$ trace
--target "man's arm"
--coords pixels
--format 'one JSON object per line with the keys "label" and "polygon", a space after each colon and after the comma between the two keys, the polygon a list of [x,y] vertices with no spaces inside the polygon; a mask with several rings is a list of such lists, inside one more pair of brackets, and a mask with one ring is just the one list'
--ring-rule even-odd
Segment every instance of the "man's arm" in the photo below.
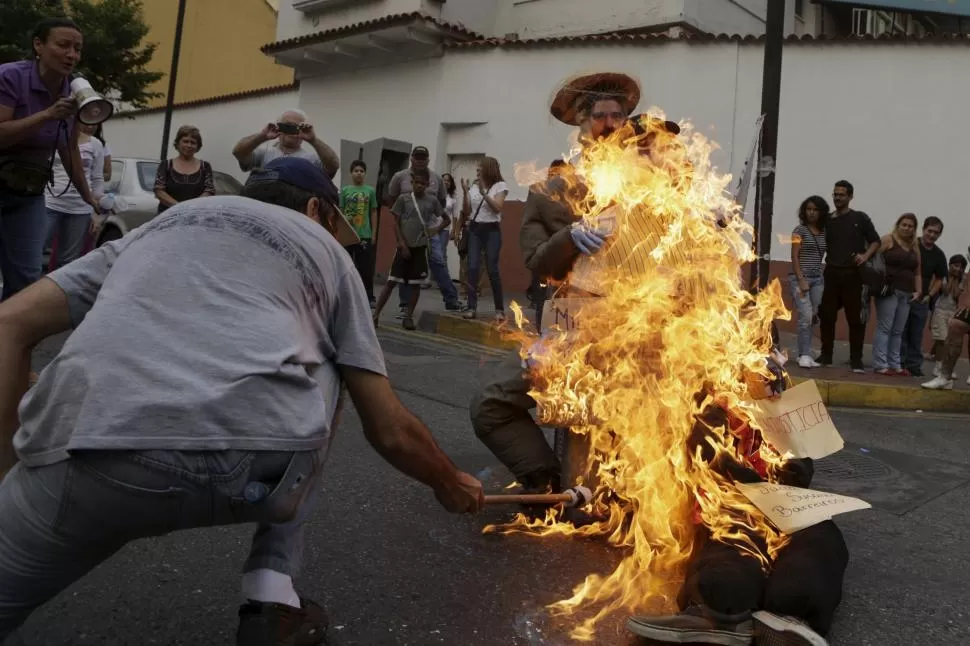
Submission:
{"label": "man's arm", "polygon": [[400,196],[401,191],[402,176],[400,172],[393,175],[386,188],[386,192],[384,198],[385,206],[392,207]]}
{"label": "man's arm", "polygon": [[318,137],[314,135],[308,142],[317,154],[321,162],[324,171],[328,173],[329,177],[333,178],[339,170],[339,158],[335,152],[331,147]]}
{"label": "man's arm", "polygon": [[45,277],[0,305],[0,476],[16,462],[11,440],[19,427],[18,406],[27,390],[32,347],[44,339],[72,328],[68,299],[63,291],[50,279]]}
{"label": "man's arm", "polygon": [[390,209],[394,220],[394,232],[398,249],[407,249],[407,245],[401,225],[401,222],[406,206],[401,195]]}
{"label": "man's arm", "polygon": [[863,225],[864,235],[869,244],[865,252],[857,257],[857,263],[861,265],[869,261],[880,248],[881,241],[872,221],[867,214],[863,213],[864,223]]}
{"label": "man's arm", "polygon": [[564,226],[550,236],[542,214],[555,206],[550,198],[538,192],[530,192],[526,201],[523,218],[523,223],[520,233],[520,244],[527,268],[536,273],[542,279],[563,280],[571,270],[579,253],[570,236],[570,226]]}
{"label": "man's arm", "polygon": [[443,210],[446,206],[447,202],[447,193],[444,184],[443,178],[438,174],[432,171],[432,173],[436,181],[438,189],[436,196],[438,202]]}
{"label": "man's arm", "polygon": [[265,127],[264,130],[241,139],[232,150],[233,156],[237,159],[240,169],[245,172],[250,171],[254,165],[254,153],[259,146],[275,137],[271,137]]}

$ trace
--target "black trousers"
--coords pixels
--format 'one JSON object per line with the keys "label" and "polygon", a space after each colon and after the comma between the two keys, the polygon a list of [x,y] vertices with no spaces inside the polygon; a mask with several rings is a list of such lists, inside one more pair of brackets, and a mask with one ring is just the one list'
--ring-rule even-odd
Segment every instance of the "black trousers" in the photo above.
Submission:
{"label": "black trousers", "polygon": [[839,310],[844,308],[846,320],[849,329],[850,361],[861,364],[866,325],[866,321],[863,317],[863,306],[868,311],[868,301],[864,306],[862,301],[863,287],[861,272],[855,267],[838,267],[826,266],[823,277],[824,281],[823,293],[818,312],[819,317],[822,359],[831,360],[833,353],[836,324]]}
{"label": "black trousers", "polygon": [[347,252],[349,253],[358,272],[363,282],[367,296],[370,300],[374,300],[373,288],[374,278],[374,248],[370,239],[363,239],[358,243],[346,247]]}
{"label": "black trousers", "polygon": [[682,609],[691,604],[703,604],[718,614],[735,615],[760,609],[805,620],[817,633],[824,636],[829,632],[835,611],[841,600],[844,574],[848,561],[848,551],[841,532],[833,521],[827,521],[793,534],[789,543],[780,552],[766,577],[759,561],[732,545],[711,540],[706,529],[702,529],[678,600]]}

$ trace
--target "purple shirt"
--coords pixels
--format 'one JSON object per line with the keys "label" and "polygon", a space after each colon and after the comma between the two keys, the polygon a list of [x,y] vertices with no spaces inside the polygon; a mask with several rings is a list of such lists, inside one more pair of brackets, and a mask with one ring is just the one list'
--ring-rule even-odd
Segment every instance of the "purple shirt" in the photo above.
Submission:
{"label": "purple shirt", "polygon": [[[51,105],[55,100],[40,78],[36,62],[31,60],[14,62],[0,65],[0,105],[14,108],[12,120],[19,120],[44,110]],[[41,129],[10,147],[5,149],[0,149],[0,157],[19,157],[36,161],[41,160],[49,160],[56,144],[64,147],[69,141],[70,133],[74,126],[74,118],[67,120],[67,130],[66,134],[59,121],[51,120],[46,121]],[[64,78],[59,97],[70,97],[69,79]]]}

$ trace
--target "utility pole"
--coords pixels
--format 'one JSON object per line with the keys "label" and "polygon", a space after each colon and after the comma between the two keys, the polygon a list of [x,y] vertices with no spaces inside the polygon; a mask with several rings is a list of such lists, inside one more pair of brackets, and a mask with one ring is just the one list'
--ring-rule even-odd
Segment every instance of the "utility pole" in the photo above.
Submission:
{"label": "utility pole", "polygon": [[754,293],[766,287],[769,280],[772,228],[774,201],[778,131],[780,103],[785,16],[785,0],[767,0],[767,7],[761,111],[764,120],[757,165],[756,197],[754,221],[754,239],[757,258],[751,278],[751,289]]}
{"label": "utility pole", "polygon": [[169,83],[164,116],[164,121],[160,155],[160,160],[163,164],[168,158],[172,115],[174,107],[175,92],[185,14],[186,0],[179,0],[172,59],[169,77]]}

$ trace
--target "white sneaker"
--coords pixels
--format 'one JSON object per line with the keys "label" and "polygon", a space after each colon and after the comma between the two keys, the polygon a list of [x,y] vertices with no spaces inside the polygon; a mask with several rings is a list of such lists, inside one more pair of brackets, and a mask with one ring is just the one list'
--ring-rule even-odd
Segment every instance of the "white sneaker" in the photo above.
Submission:
{"label": "white sneaker", "polygon": [[801,355],[798,360],[799,367],[808,369],[820,367],[821,364],[817,363],[811,356],[807,355]]}
{"label": "white sneaker", "polygon": [[940,376],[938,376],[928,382],[921,384],[921,387],[925,389],[936,390],[952,390],[954,385],[953,380]]}
{"label": "white sneaker", "polygon": [[764,611],[753,612],[755,638],[753,643],[766,645],[783,644],[793,646],[828,646],[828,642],[801,620]]}

